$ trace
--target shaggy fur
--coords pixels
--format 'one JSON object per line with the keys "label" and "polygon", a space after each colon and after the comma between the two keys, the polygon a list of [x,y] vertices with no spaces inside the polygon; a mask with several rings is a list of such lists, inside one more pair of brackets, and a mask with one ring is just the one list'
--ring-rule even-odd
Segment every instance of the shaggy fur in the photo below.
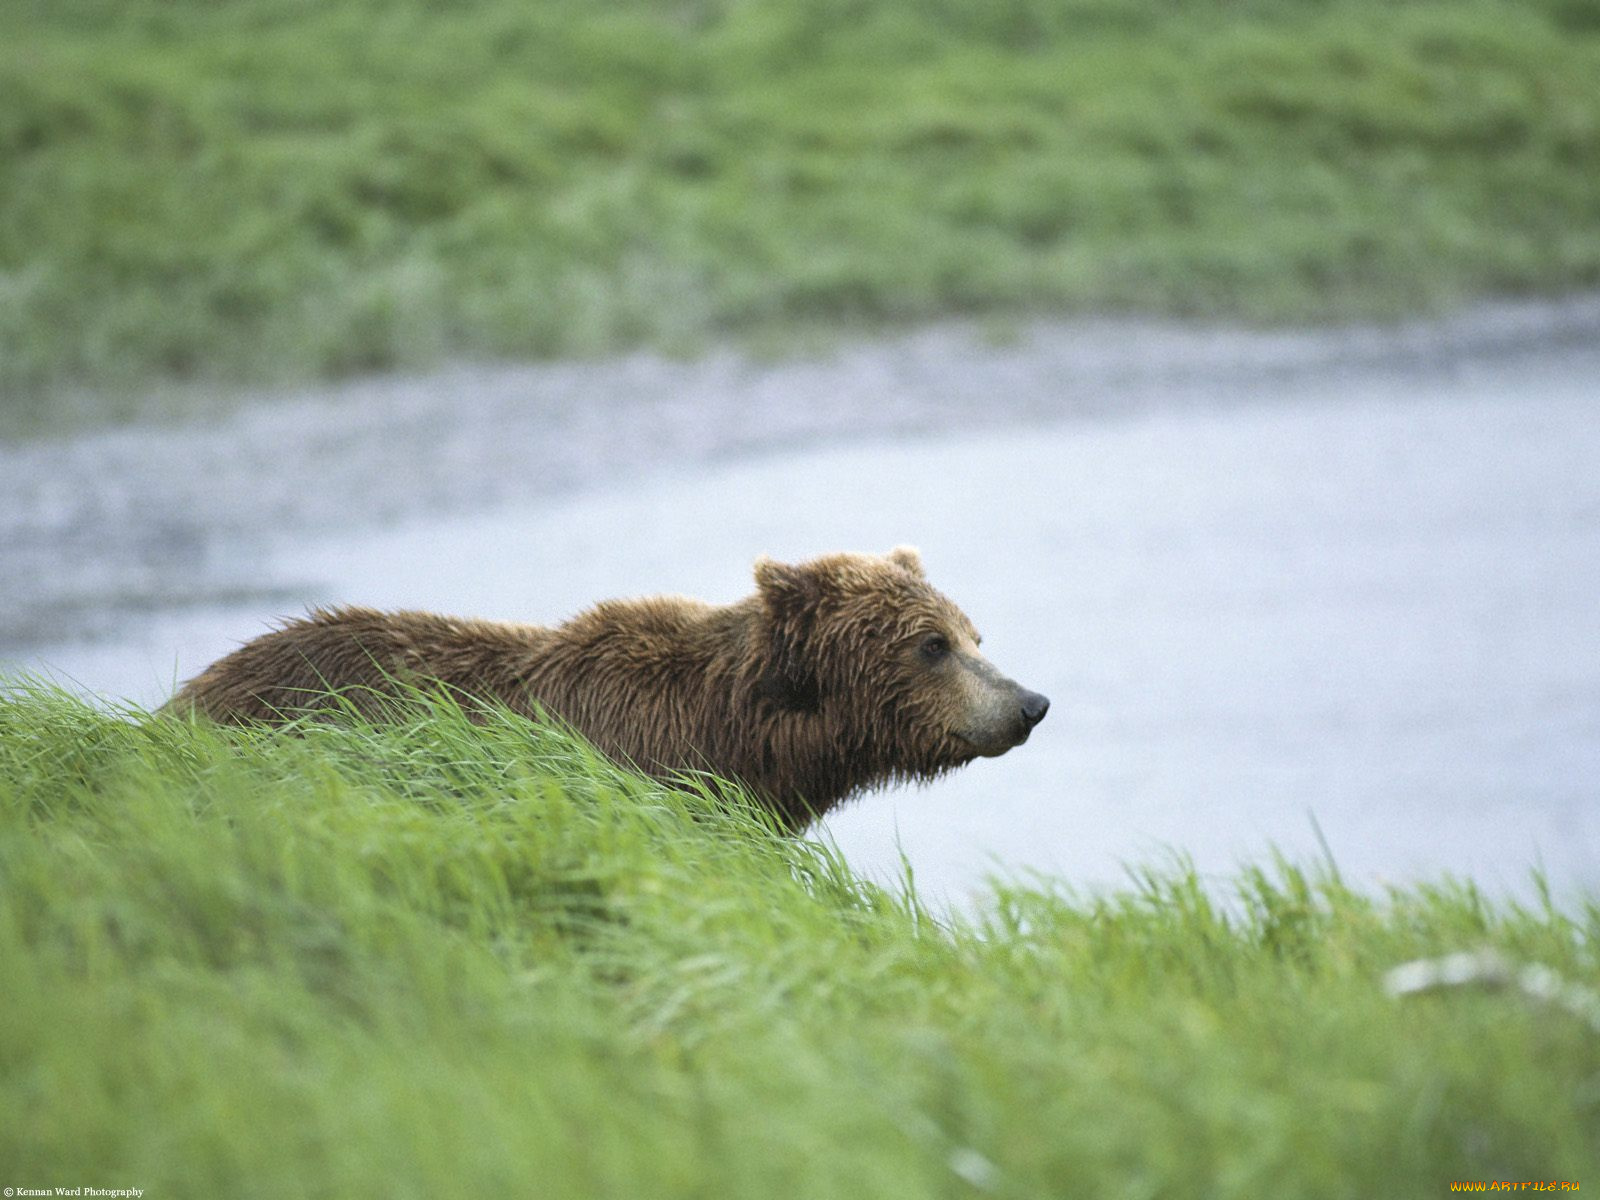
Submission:
{"label": "shaggy fur", "polygon": [[381,720],[394,681],[437,682],[465,697],[493,700],[531,717],[541,708],[558,715],[608,755],[661,778],[699,769],[742,781],[793,831],[857,790],[900,779],[929,779],[982,755],[997,755],[1025,740],[1049,702],[1002,677],[977,652],[978,636],[964,614],[926,582],[916,551],[901,547],[884,557],[841,553],[793,566],[762,558],[755,566],[757,594],[725,607],[674,596],[603,602],[556,628],[357,608],[319,610],[241,647],[186,684],[168,707],[225,721],[278,721],[328,708],[327,692],[337,691],[359,710]]}

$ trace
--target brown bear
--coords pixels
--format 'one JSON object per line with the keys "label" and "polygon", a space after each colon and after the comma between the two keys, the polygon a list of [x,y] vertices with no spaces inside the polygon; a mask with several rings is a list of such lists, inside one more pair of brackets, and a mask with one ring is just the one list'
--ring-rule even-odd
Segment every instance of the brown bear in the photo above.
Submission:
{"label": "brown bear", "polygon": [[277,721],[326,709],[333,690],[365,714],[381,720],[395,681],[434,682],[463,697],[498,702],[523,715],[556,714],[610,757],[660,778],[697,770],[740,781],[790,830],[798,830],[853,792],[892,781],[929,779],[981,756],[997,756],[1022,743],[1048,710],[1048,699],[1002,676],[978,651],[979,637],[966,615],[927,583],[917,551],[901,546],[885,556],[840,553],[789,566],[763,557],[754,566],[757,594],[725,607],[676,596],[603,602],[556,628],[357,608],[315,611],[222,657],[181,689],[168,707],[225,721]]}

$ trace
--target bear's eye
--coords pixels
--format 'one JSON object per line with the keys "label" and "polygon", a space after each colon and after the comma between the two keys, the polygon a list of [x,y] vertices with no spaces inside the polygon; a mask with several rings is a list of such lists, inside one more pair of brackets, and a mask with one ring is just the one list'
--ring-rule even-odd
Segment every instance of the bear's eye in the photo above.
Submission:
{"label": "bear's eye", "polygon": [[923,657],[930,662],[935,662],[945,657],[950,652],[950,644],[943,635],[933,634],[924,638],[920,647]]}

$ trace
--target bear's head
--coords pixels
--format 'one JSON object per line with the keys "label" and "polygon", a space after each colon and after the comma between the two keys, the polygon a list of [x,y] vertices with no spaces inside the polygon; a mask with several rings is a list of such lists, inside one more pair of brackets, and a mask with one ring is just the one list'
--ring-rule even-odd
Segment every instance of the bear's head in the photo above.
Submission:
{"label": "bear's head", "polygon": [[1024,742],[1048,709],[1048,700],[1000,674],[979,652],[980,637],[965,614],[927,582],[917,550],[900,546],[887,555],[835,554],[791,566],[762,558],[754,568],[766,627],[761,693],[785,710],[817,717],[836,741],[838,751],[860,771],[859,784],[890,778],[929,778],[981,756],[997,756]]}

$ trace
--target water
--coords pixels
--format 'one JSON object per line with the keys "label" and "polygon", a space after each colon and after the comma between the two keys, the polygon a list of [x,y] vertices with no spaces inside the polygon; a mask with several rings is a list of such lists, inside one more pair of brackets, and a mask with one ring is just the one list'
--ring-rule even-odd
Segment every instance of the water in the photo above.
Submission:
{"label": "water", "polygon": [[751,560],[916,543],[932,579],[975,619],[994,663],[1055,703],[1028,745],[927,787],[869,795],[829,818],[821,831],[873,876],[898,876],[902,854],[930,895],[958,901],[989,873],[1045,872],[1088,888],[1117,883],[1124,867],[1181,852],[1218,879],[1276,847],[1302,862],[1322,857],[1321,834],[1346,878],[1365,887],[1453,873],[1525,897],[1536,865],[1563,895],[1600,886],[1600,422],[1591,346],[1535,354],[1304,372],[1218,381],[1219,401],[1026,414],[864,431],[849,439],[710,455],[630,478],[624,474],[439,515],[252,535],[210,575],[214,590],[188,605],[146,599],[88,640],[11,639],[10,664],[52,670],[90,690],[156,703],[177,679],[308,602],[350,602],[554,622],[603,597],[674,591],[727,602],[749,592]]}

